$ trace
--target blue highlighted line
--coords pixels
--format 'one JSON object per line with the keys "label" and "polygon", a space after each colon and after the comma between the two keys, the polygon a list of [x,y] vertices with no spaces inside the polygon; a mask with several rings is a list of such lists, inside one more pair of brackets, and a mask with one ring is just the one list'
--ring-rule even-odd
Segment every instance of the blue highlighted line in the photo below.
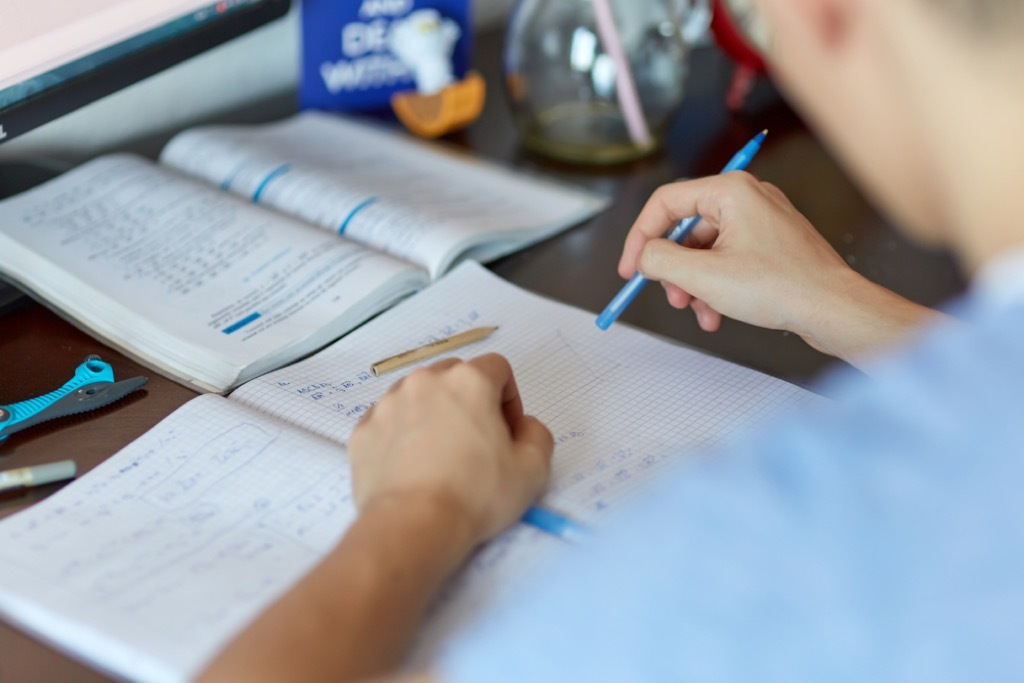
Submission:
{"label": "blue highlighted line", "polygon": [[244,167],[245,163],[244,162],[240,164],[224,179],[220,185],[220,190],[229,191],[235,179]]}
{"label": "blue highlighted line", "polygon": [[223,333],[229,335],[250,324],[261,317],[261,313],[255,312],[238,321],[226,328],[222,330]]}
{"label": "blue highlighted line", "polygon": [[363,210],[376,203],[379,201],[379,197],[371,197],[362,202],[352,209],[351,211],[341,224],[338,230],[338,235],[344,235],[354,217]]}
{"label": "blue highlighted line", "polygon": [[253,195],[252,200],[254,203],[259,201],[262,195],[268,186],[273,180],[290,171],[292,168],[292,164],[283,164],[270,172],[257,187]]}

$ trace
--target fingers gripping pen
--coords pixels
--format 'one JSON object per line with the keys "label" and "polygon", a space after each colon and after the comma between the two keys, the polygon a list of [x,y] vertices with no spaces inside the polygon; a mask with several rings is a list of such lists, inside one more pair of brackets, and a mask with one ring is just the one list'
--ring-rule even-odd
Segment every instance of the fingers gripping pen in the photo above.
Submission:
{"label": "fingers gripping pen", "polygon": [[[603,330],[607,330],[639,293],[649,280],[637,272],[612,300],[598,317],[596,322],[597,326]],[[762,131],[739,151],[723,169],[722,174],[745,169],[760,149],[768,131]],[[701,216],[695,215],[679,221],[666,237],[673,242],[680,243],[687,237],[701,220]]]}

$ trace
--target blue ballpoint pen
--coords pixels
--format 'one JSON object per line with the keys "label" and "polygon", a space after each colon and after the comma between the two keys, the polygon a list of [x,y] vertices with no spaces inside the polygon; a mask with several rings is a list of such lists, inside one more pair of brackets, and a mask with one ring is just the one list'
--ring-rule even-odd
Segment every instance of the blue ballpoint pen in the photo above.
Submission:
{"label": "blue ballpoint pen", "polygon": [[[596,322],[597,326],[603,330],[607,330],[611,325],[623,312],[648,282],[640,273],[636,273],[612,300],[598,317]],[[721,173],[726,173],[745,169],[759,150],[767,134],[766,129],[756,136],[741,149],[729,162],[723,169]],[[694,215],[680,221],[665,238],[680,244],[685,239],[701,220],[701,215]]]}
{"label": "blue ballpoint pen", "polygon": [[546,508],[535,505],[528,508],[522,517],[520,521],[551,535],[570,542],[583,542],[589,534],[589,529],[583,525]]}

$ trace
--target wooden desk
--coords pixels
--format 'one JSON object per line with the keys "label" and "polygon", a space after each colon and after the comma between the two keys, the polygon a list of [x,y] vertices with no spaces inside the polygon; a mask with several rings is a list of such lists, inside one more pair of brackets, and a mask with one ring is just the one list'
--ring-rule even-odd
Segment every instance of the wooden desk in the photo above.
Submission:
{"label": "wooden desk", "polygon": [[[602,309],[621,284],[614,272],[625,232],[654,188],[676,178],[714,174],[745,141],[762,128],[771,128],[770,139],[750,171],[780,186],[853,266],[871,278],[926,305],[941,302],[961,289],[963,283],[948,258],[914,249],[889,229],[798,119],[770,91],[759,93],[755,111],[741,118],[728,115],[723,104],[730,68],[715,51],[703,50],[695,55],[690,95],[671,132],[667,153],[614,169],[583,169],[558,165],[521,151],[500,87],[500,38],[493,34],[480,40],[478,62],[492,87],[484,119],[452,141],[482,155],[612,194],[614,206],[587,224],[492,265],[496,273],[524,287],[596,312]],[[11,437],[0,446],[0,470],[72,457],[85,472],[134,439],[193,396],[193,392],[151,373],[72,327],[34,302],[0,320],[0,404],[50,392],[69,378],[74,368],[91,352],[112,363],[118,379],[145,373],[151,378],[146,390],[100,411],[39,426]],[[628,310],[622,320],[797,383],[808,383],[831,362],[792,336],[728,322],[718,334],[701,333],[689,313],[670,310],[658,287],[649,287]],[[0,623],[0,683],[31,680],[98,681],[108,680],[14,630]],[[51,485],[15,501],[0,502],[0,517],[54,492]],[[263,110],[275,114],[291,107],[279,103]],[[159,140],[142,147],[152,154]]]}

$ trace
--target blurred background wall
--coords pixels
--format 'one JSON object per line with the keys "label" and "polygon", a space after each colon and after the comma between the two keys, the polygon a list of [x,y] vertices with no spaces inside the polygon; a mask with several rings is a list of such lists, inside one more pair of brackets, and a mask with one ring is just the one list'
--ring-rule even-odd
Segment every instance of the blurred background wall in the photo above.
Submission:
{"label": "blurred background wall", "polygon": [[[299,14],[296,5],[287,17],[177,66],[44,126],[0,147],[0,159],[32,159],[39,157],[75,162],[150,137],[161,137],[194,123],[213,119],[226,112],[237,112],[247,106],[287,97],[295,90],[299,71]],[[477,30],[499,26],[508,16],[515,0],[477,0],[474,5],[474,22]]]}

